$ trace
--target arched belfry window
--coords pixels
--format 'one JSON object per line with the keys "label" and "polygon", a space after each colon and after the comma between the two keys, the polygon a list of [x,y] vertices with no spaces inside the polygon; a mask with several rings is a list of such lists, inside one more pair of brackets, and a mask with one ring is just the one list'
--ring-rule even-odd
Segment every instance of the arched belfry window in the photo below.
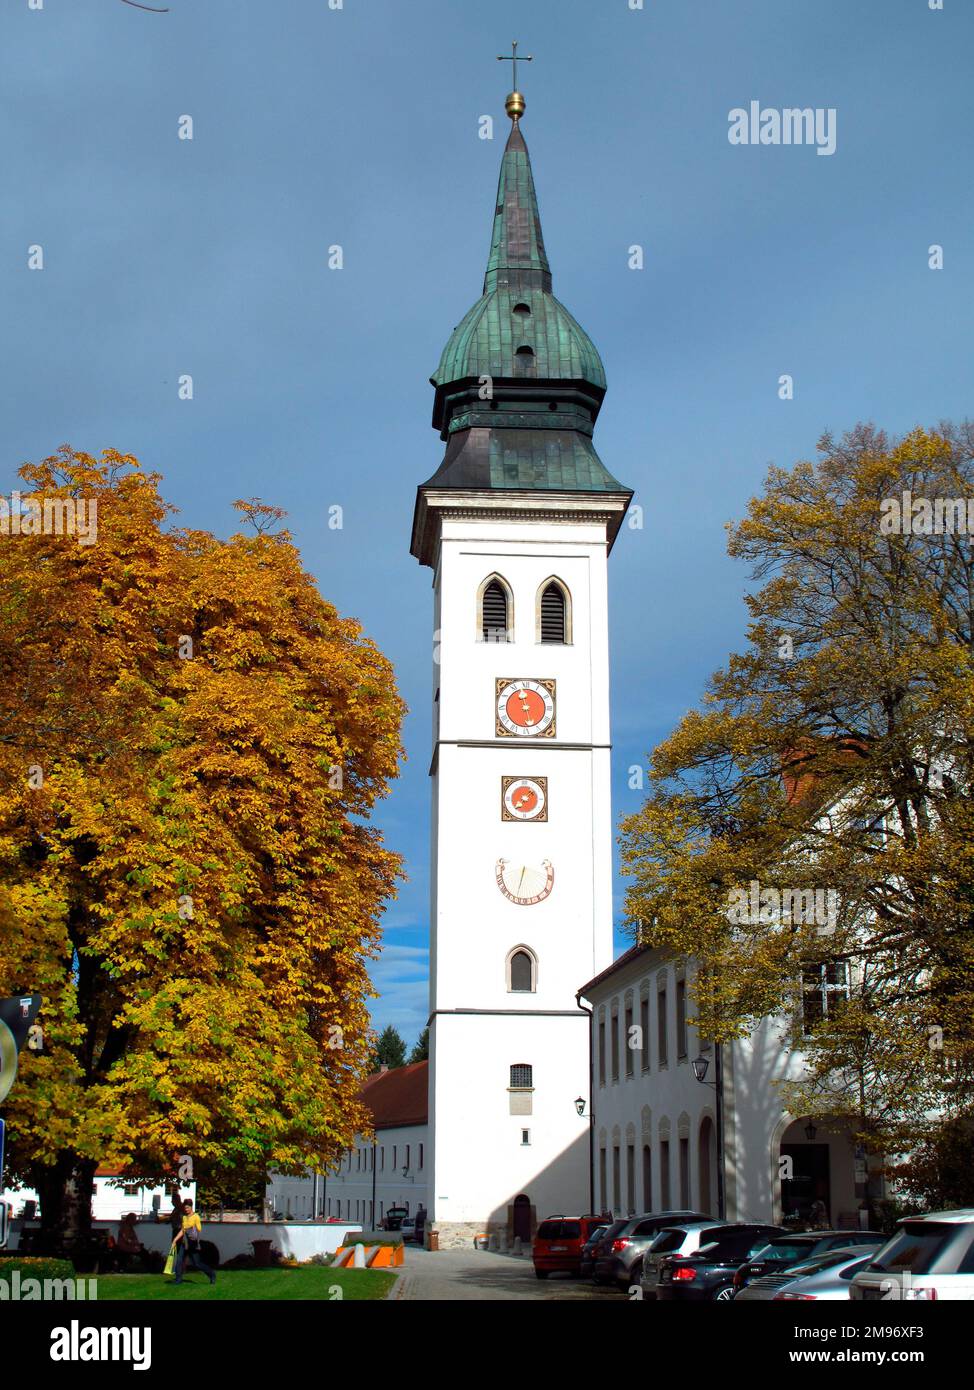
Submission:
{"label": "arched belfry window", "polygon": [[536,605],[536,622],[537,640],[542,643],[555,644],[567,644],[571,642],[571,601],[568,589],[559,579],[552,577],[539,587]]}
{"label": "arched belfry window", "polygon": [[507,958],[507,988],[509,992],[535,992],[537,987],[537,958],[528,947],[522,945],[512,949]]}
{"label": "arched belfry window", "polygon": [[478,635],[479,641],[506,642],[512,640],[513,630],[513,598],[509,587],[501,577],[495,574],[484,581],[478,592],[477,615]]}
{"label": "arched belfry window", "polygon": [[515,376],[520,377],[534,376],[536,372],[535,354],[533,348],[527,344],[517,347],[514,358]]}

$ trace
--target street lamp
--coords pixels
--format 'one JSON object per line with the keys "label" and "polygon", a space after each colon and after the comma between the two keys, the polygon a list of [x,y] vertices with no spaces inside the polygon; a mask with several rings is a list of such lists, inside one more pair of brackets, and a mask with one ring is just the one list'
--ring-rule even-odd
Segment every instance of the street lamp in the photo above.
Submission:
{"label": "street lamp", "polygon": [[581,1117],[584,1115],[585,1107],[585,1098],[580,1096],[574,1102],[577,1114]]}
{"label": "street lamp", "polygon": [[808,1123],[805,1127],[805,1134],[810,1143],[815,1140],[817,1133],[817,1128],[810,1119]]}
{"label": "street lamp", "polygon": [[714,1044],[715,1066],[715,1082],[707,1082],[706,1077],[709,1066],[709,1058],[702,1053],[691,1063],[696,1082],[714,1087],[716,1097],[717,1133],[717,1194],[718,1216],[721,1220],[726,1219],[724,1169],[724,1122],[723,1099],[723,1073],[721,1044]]}

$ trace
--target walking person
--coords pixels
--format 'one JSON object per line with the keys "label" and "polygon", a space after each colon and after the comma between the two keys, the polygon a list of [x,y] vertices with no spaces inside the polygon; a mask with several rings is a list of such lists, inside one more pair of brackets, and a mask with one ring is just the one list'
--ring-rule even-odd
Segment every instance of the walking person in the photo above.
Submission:
{"label": "walking person", "polygon": [[182,1204],[183,1213],[180,1232],[176,1237],[177,1248],[174,1284],[183,1283],[183,1275],[187,1258],[193,1267],[208,1276],[211,1285],[216,1284],[216,1273],[202,1261],[200,1249],[202,1227],[199,1215],[193,1211],[193,1200],[186,1198]]}

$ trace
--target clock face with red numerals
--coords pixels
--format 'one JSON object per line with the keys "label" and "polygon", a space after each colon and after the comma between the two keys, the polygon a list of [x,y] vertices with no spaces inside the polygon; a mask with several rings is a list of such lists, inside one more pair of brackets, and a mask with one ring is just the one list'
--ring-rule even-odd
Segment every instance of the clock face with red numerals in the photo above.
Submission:
{"label": "clock face with red numerals", "polygon": [[496,861],[495,874],[498,888],[509,901],[517,905],[533,905],[545,900],[552,891],[554,880],[554,869],[549,860],[543,860],[540,865],[517,863],[501,858]]}
{"label": "clock face with red numerals", "polygon": [[530,778],[526,777],[502,777],[502,821],[547,821],[548,816],[547,777]]}
{"label": "clock face with red numerals", "polygon": [[496,733],[498,737],[555,737],[555,681],[546,679],[527,679],[497,678],[495,687],[496,709]]}

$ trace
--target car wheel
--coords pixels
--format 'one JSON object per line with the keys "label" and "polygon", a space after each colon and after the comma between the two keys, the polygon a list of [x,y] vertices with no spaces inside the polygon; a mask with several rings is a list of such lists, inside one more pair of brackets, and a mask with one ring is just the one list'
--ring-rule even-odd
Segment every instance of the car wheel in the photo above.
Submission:
{"label": "car wheel", "polygon": [[537,1279],[547,1279],[549,1271],[545,1270],[535,1269],[535,1275]]}
{"label": "car wheel", "polygon": [[728,1284],[721,1287],[713,1294],[713,1301],[730,1301],[734,1299],[735,1293],[733,1286]]}

